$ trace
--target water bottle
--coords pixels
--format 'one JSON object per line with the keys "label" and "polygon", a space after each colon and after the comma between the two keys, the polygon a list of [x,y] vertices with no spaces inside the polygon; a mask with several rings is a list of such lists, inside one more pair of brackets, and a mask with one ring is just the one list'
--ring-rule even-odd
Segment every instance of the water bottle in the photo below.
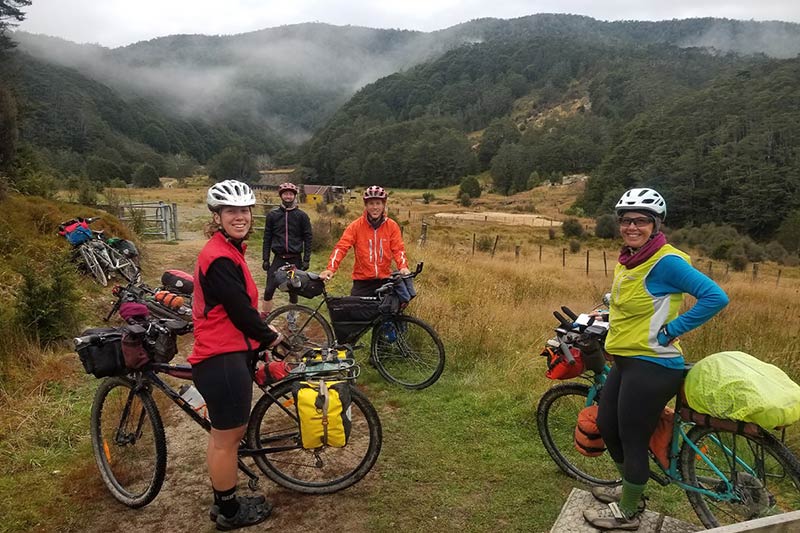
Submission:
{"label": "water bottle", "polygon": [[179,392],[180,396],[192,407],[192,409],[204,418],[208,419],[206,403],[199,391],[193,385],[185,384],[180,387]]}

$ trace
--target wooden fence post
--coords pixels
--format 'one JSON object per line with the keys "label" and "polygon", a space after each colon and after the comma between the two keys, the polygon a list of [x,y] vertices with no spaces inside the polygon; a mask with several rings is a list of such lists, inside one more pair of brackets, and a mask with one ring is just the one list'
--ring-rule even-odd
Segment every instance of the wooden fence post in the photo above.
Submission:
{"label": "wooden fence post", "polygon": [[476,243],[476,235],[477,234],[473,233],[472,246],[472,255],[476,254],[475,253]]}
{"label": "wooden fence post", "polygon": [[499,235],[500,234],[496,235],[495,241],[493,246],[491,256],[494,257],[497,246],[499,239]]}
{"label": "wooden fence post", "polygon": [[709,277],[711,278],[713,274],[713,261],[709,261],[708,274]]}
{"label": "wooden fence post", "polygon": [[776,282],[776,286],[778,286],[780,281],[782,271],[780,268],[778,271]]}
{"label": "wooden fence post", "polygon": [[588,249],[586,252],[586,274],[588,278],[589,272],[589,266],[590,258],[589,260],[590,253]]}
{"label": "wooden fence post", "polygon": [[427,223],[423,221],[422,224],[421,228],[421,232],[419,240],[419,245],[424,247],[425,243],[426,245],[428,224]]}
{"label": "wooden fence post", "polygon": [[562,269],[565,269],[566,263],[566,248],[562,248]]}
{"label": "wooden fence post", "polygon": [[607,261],[606,251],[604,249],[603,253],[604,273],[604,274],[606,277],[608,276]]}
{"label": "wooden fence post", "polygon": [[758,268],[758,263],[753,263],[752,277],[752,281],[755,282],[757,278]]}
{"label": "wooden fence post", "polygon": [[539,261],[541,264],[542,260],[542,251],[543,247],[540,243],[539,248]]}
{"label": "wooden fence post", "polygon": [[520,255],[521,246],[520,245],[516,245],[515,248],[515,260],[518,261],[519,261]]}

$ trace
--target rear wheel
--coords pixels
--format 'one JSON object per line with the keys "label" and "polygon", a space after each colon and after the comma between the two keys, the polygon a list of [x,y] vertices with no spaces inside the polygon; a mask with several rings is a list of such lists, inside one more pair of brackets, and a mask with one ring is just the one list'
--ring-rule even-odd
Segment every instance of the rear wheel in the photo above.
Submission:
{"label": "rear wheel", "polygon": [[371,354],[372,361],[379,373],[387,380],[409,389],[424,389],[437,381],[443,372],[445,363],[445,352],[442,342],[433,328],[420,319],[404,315],[388,316],[375,326],[372,331]]}
{"label": "rear wheel", "polygon": [[537,422],[539,435],[549,455],[564,473],[580,481],[593,485],[615,485],[621,483],[616,466],[607,452],[595,457],[589,457],[579,453],[574,444],[574,434],[579,412],[587,406],[589,386],[577,383],[564,383],[552,387],[541,397],[537,409]]}
{"label": "rear wheel", "polygon": [[134,391],[134,381],[123,377],[106,378],[100,385],[95,395],[91,413],[91,432],[93,451],[103,481],[114,497],[123,504],[134,508],[143,507],[152,501],[161,489],[165,477],[167,456],[165,436],[162,422],[149,390]]}
{"label": "rear wheel", "polygon": [[[721,471],[722,477],[712,469],[688,442],[684,442],[680,453],[681,473],[686,483],[715,493],[718,497],[688,490],[687,496],[698,517],[707,529],[777,514],[800,510],[800,462],[787,448],[771,435],[756,436],[742,435],[706,427],[695,426],[686,437]],[[730,480],[733,487],[732,495],[727,489],[726,480]]]}
{"label": "rear wheel", "polygon": [[382,429],[376,410],[364,395],[355,388],[351,388],[351,432],[345,447],[324,446],[317,449],[305,449],[301,446],[299,421],[292,391],[293,382],[284,382],[271,389],[258,401],[251,414],[247,432],[248,447],[252,449],[267,448],[265,453],[254,456],[255,464],[274,482],[288,489],[311,494],[329,494],[351,486],[363,478],[370,470],[377,460],[382,445]]}
{"label": "rear wheel", "polygon": [[330,347],[334,345],[335,341],[331,326],[323,316],[317,311],[308,307],[296,304],[289,304],[278,308],[272,311],[265,320],[266,324],[273,326],[283,335],[291,346],[291,352],[301,352],[306,349],[315,348]]}
{"label": "rear wheel", "polygon": [[100,264],[92,248],[85,244],[80,246],[79,251],[89,272],[93,275],[97,282],[103,286],[107,286],[108,281],[104,269]]}
{"label": "rear wheel", "polygon": [[108,246],[107,251],[112,262],[114,269],[125,279],[129,282],[138,283],[141,279],[141,273],[139,268],[132,261],[117,250],[112,247]]}

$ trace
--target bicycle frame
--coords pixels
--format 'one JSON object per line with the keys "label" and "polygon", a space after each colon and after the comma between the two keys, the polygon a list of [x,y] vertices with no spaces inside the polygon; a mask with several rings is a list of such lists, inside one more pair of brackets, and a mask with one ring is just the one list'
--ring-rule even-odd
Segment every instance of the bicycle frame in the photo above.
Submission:
{"label": "bicycle frame", "polygon": [[[651,477],[662,485],[674,484],[684,491],[696,492],[720,501],[733,502],[741,499],[734,491],[733,483],[720,470],[704,451],[688,438],[688,429],[695,427],[694,423],[683,420],[680,416],[681,399],[678,397],[673,423],[672,438],[670,443],[669,466],[666,470],[656,461],[652,461],[666,477],[659,476],[651,471]],[[684,442],[690,446],[695,453],[725,484],[725,492],[710,490],[684,482],[678,467],[678,463],[681,447]],[[606,381],[610,367],[607,363],[603,372],[597,373],[592,377],[586,402],[587,407],[594,404]],[[712,435],[709,439],[722,450],[725,455],[733,459],[734,471],[736,465],[741,466],[743,470],[756,477],[757,472],[736,455],[736,449],[732,450],[721,442],[717,437]]]}

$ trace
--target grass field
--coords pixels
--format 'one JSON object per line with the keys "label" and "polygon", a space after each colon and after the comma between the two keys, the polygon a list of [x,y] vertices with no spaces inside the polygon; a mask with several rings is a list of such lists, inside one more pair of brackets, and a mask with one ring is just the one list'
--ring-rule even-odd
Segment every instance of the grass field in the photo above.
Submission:
{"label": "grass field", "polygon": [[[566,242],[549,240],[548,230],[474,224],[431,225],[425,247],[417,245],[421,224],[413,217],[404,232],[411,262],[425,261],[425,269],[418,281],[419,294],[408,311],[434,325],[445,343],[448,361],[440,382],[422,392],[409,392],[387,384],[366,364],[360,383],[379,410],[384,429],[384,446],[376,468],[362,484],[329,498],[296,497],[297,503],[324,517],[325,506],[346,506],[366,531],[548,531],[574,482],[558,471],[538,439],[534,416],[537,400],[552,383],[544,377],[545,361],[537,356],[555,324],[552,312],[564,304],[579,312],[594,307],[612,281],[600,265],[603,250],[613,266],[617,245],[589,240],[579,254],[561,255]],[[120,524],[103,528],[92,521],[103,510],[119,508],[99,482],[88,441],[88,412],[96,381],[81,374],[75,354],[59,350],[45,355],[32,371],[14,373],[0,392],[0,531],[49,531],[124,530],[125,514],[120,510]],[[779,285],[765,277],[754,282],[749,275],[729,275],[720,281],[732,302],[718,317],[685,338],[684,345],[691,360],[721,350],[740,349],[779,366],[800,381],[800,283],[795,272],[784,272]],[[650,508],[694,521],[682,491],[650,486]],[[181,251],[181,244],[148,254],[149,281],[165,266],[191,269],[192,255]],[[422,204],[416,191],[396,195],[397,208],[421,214],[435,212],[436,205]],[[494,258],[487,252],[472,253],[472,234],[501,236]],[[85,318],[96,323],[110,305],[110,295],[87,282],[87,297],[96,299],[98,316]],[[347,262],[328,289],[335,294],[349,290]],[[555,217],[566,201],[553,190],[535,193],[552,195],[547,213]],[[198,190],[173,192],[182,205],[195,205]],[[455,191],[440,192],[441,209],[452,209]],[[261,244],[254,238],[250,257],[255,271]],[[321,269],[328,252],[314,255],[311,269]],[[320,527],[319,520],[305,522],[301,513],[295,527]],[[794,452],[800,451],[797,431],[789,435]],[[196,531],[197,524],[181,524],[174,531]],[[594,264],[587,274],[584,267],[586,248]],[[347,215],[352,218],[360,211],[357,201]],[[161,529],[172,530],[167,513]],[[197,225],[204,214],[185,222]],[[488,198],[483,208],[497,209]],[[519,258],[514,254],[517,244],[523,248]]]}

